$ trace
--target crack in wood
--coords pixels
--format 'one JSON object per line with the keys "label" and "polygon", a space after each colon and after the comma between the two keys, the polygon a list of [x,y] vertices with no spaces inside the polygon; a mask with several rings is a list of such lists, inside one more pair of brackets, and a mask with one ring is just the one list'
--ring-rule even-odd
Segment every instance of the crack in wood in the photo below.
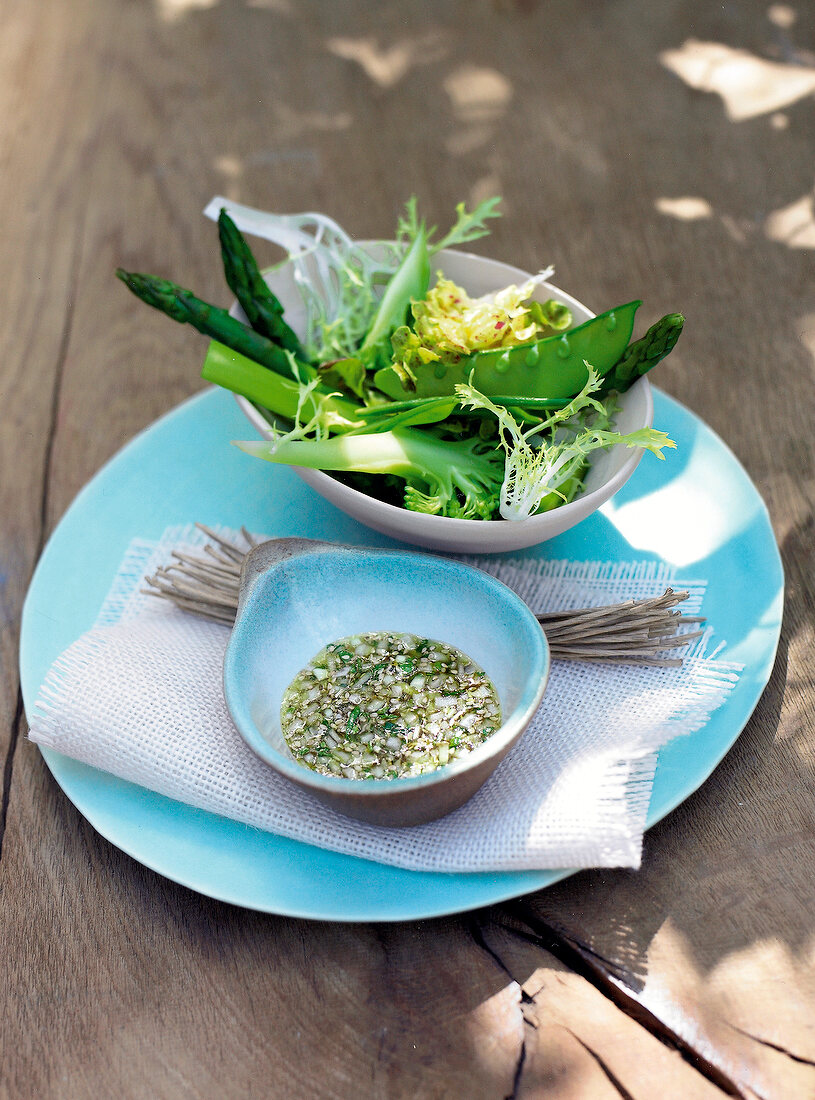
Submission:
{"label": "crack in wood", "polygon": [[15,712],[11,727],[9,743],[4,762],[2,786],[2,796],[0,800],[0,860],[2,860],[3,844],[9,805],[13,770],[13,763],[23,718],[23,703],[21,689],[18,682]]}
{"label": "crack in wood", "polygon": [[505,1098],[505,1100],[517,1100],[524,1067],[526,1058],[526,1041],[523,1037],[521,1044],[518,1058],[515,1069],[513,1080],[512,1090]]}
{"label": "crack in wood", "polygon": [[635,1100],[635,1097],[629,1092],[607,1064],[602,1057],[574,1032],[570,1028],[566,1027],[565,1029],[596,1063],[610,1083],[624,1100]]}
{"label": "crack in wood", "polygon": [[51,469],[65,367],[73,328],[74,312],[82,253],[82,248],[87,210],[87,201],[81,209],[77,222],[72,251],[71,278],[68,286],[64,321],[57,353],[46,443],[43,460],[43,485],[40,502],[40,520],[36,556],[38,558],[44,546],[48,520],[48,510],[50,498]]}
{"label": "crack in wood", "polygon": [[[74,312],[88,204],[86,200],[77,219],[72,251],[71,277],[67,290],[65,314],[56,357],[46,440],[43,456],[42,472],[43,482],[40,496],[39,523],[31,571],[44,550],[48,520],[49,496],[54,445],[64,373],[73,326]],[[2,794],[0,801],[0,860],[2,860],[3,845],[11,794],[15,759],[24,717],[24,709],[21,684],[18,677],[16,706],[3,767]]]}
{"label": "crack in wood", "polygon": [[[603,970],[617,980],[632,988],[632,983],[639,980],[622,965],[614,962],[595,950],[592,946],[581,941],[575,941],[564,928],[557,924],[551,923],[546,923],[545,927],[550,930],[553,938],[551,947],[553,954],[562,941],[579,942],[582,953],[595,960]],[[548,947],[544,934],[525,933],[522,929],[515,928],[511,929],[517,937],[524,938],[540,946]],[[514,903],[505,903],[507,908]]]}
{"label": "crack in wood", "polygon": [[732,1030],[764,1046],[788,1057],[794,1062],[815,1067],[815,1061],[804,1056],[796,1054],[785,1047],[770,1040],[764,1038],[728,1022],[727,1025]]}
{"label": "crack in wood", "polygon": [[736,1081],[720,1067],[699,1052],[684,1038],[640,1002],[611,971],[611,967],[592,949],[538,917],[523,901],[504,903],[505,911],[527,926],[529,933],[510,924],[500,924],[504,930],[548,951],[564,965],[587,981],[629,1017],[669,1048],[677,1051],[688,1064],[727,1095],[743,1100],[748,1100],[748,1096]]}
{"label": "crack in wood", "polygon": [[476,918],[471,918],[468,922],[470,933],[477,945],[491,957],[496,964],[519,988],[522,1004],[533,1004],[534,1000],[523,988],[522,984],[516,980],[514,976],[498,954],[487,942],[483,934],[483,930]]}
{"label": "crack in wood", "polygon": [[[522,984],[515,979],[510,970],[498,953],[487,943],[483,933],[483,929],[476,916],[472,916],[467,922],[470,933],[477,946],[485,952],[511,981],[518,987],[520,994],[520,1000],[519,1011],[521,1015],[522,1023],[537,1028],[527,1017],[523,1010],[523,1004],[534,1004],[534,999],[527,994],[523,988]],[[505,1096],[504,1100],[517,1100],[527,1054],[526,1045],[526,1039],[522,1031],[520,1046],[513,1076],[512,1091]]]}

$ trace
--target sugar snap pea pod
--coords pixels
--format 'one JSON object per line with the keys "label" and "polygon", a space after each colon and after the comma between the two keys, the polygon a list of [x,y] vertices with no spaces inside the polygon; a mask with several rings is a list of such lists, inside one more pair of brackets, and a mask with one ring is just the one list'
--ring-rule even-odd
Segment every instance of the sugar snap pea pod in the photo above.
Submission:
{"label": "sugar snap pea pod", "polygon": [[357,354],[366,366],[371,369],[390,363],[392,352],[390,337],[394,330],[405,324],[412,299],[422,299],[427,294],[430,276],[430,263],[426,232],[421,228],[390,281],[379,305],[370,328]]}
{"label": "sugar snap pea pod", "polygon": [[519,394],[519,405],[523,398],[558,398],[575,396],[587,382],[586,360],[602,375],[615,366],[627,348],[632,333],[635,313],[642,302],[636,300],[607,311],[566,332],[546,337],[534,343],[478,352],[453,364],[434,362],[414,367],[417,388],[412,393],[403,385],[392,368],[379,369],[374,378],[375,385],[388,396],[396,400],[412,397],[442,396],[453,393],[456,384],[471,381],[476,389],[488,396],[495,394]]}
{"label": "sugar snap pea pod", "polygon": [[643,337],[629,345],[620,361],[604,377],[602,391],[616,390],[622,392],[629,388],[637,379],[645,374],[670,353],[678,340],[684,326],[684,316],[678,312],[664,316],[650,328]]}
{"label": "sugar snap pea pod", "polygon": [[[454,414],[475,418],[483,414],[475,414],[468,410],[462,410],[458,396],[442,396],[390,402],[380,405],[360,408],[357,414],[368,426],[370,430],[378,432],[392,429],[398,426],[416,426],[442,422]],[[491,397],[492,403],[508,407],[516,419],[525,423],[541,423],[541,418],[535,412],[547,413],[565,407],[570,401],[566,398],[544,399],[521,399],[516,395],[503,396],[499,395]],[[523,401],[523,407],[519,407],[519,400]]]}
{"label": "sugar snap pea pod", "polygon": [[397,427],[419,426],[443,422],[459,408],[459,400],[457,396],[450,396],[425,399],[417,402],[396,402],[381,406],[358,410],[358,415],[366,424],[369,431],[376,432],[390,431]]}
{"label": "sugar snap pea pod", "polygon": [[[368,421],[398,412],[432,406],[441,407],[447,397],[428,397],[397,401],[390,401],[386,403],[361,408],[359,416]],[[529,398],[522,395],[490,395],[494,404],[510,407],[521,405],[532,410],[559,410],[569,404],[571,398]]]}
{"label": "sugar snap pea pod", "polygon": [[222,260],[227,283],[245,312],[252,328],[299,357],[304,354],[297,336],[283,319],[283,307],[267,285],[245,239],[226,211],[222,208],[218,221]]}

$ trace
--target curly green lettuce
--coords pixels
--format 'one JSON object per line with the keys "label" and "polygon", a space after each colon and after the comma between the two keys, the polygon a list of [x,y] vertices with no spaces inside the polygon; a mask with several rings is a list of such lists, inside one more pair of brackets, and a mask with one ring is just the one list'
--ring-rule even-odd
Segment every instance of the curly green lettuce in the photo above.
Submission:
{"label": "curly green lettuce", "polygon": [[505,520],[517,521],[571,500],[581,488],[589,454],[596,450],[620,444],[630,448],[645,448],[664,460],[663,449],[677,446],[665,433],[649,428],[623,434],[612,429],[612,420],[616,407],[612,397],[602,401],[593,395],[601,389],[602,379],[587,362],[589,377],[582,391],[566,406],[532,427],[522,428],[509,410],[496,404],[469,384],[460,384],[455,388],[465,408],[488,410],[498,420],[505,457],[505,467],[500,496],[500,514]]}

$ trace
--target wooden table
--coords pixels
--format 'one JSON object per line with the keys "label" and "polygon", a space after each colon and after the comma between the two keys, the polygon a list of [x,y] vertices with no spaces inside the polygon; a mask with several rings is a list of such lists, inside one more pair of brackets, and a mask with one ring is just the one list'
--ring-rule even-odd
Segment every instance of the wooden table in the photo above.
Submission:
{"label": "wooden table", "polygon": [[[2,478],[2,839],[0,933],[4,961],[0,1097],[615,1097],[815,1097],[815,782],[813,778],[813,445],[815,354],[813,171],[815,28],[809,4],[731,4],[507,0],[365,4],[348,0],[72,0],[5,0],[0,48],[3,282],[0,447]],[[642,870],[584,872],[530,897],[452,918],[399,925],[333,925],[260,915],[203,898],[146,870],[99,837],[59,791],[26,733],[15,659],[22,599],[43,543],[81,486],[126,440],[198,388],[202,342],[143,308],[111,276],[116,265],[170,274],[208,298],[225,301],[203,204],[218,192],[271,210],[326,210],[356,236],[389,236],[403,199],[416,192],[430,221],[446,222],[456,201],[503,194],[505,217],[477,250],[531,270],[554,261],[560,282],[592,305],[645,297],[646,321],[675,308],[687,313],[686,334],[657,380],[727,440],[766,499],[785,563],[788,597],[782,642],[771,682],[737,744],[702,789],[647,835]]]}

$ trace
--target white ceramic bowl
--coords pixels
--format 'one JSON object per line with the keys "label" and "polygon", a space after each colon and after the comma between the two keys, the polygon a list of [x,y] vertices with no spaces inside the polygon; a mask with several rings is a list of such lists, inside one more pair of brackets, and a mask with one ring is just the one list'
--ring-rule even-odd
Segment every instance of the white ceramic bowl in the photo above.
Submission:
{"label": "white ceramic bowl", "polygon": [[[295,467],[301,478],[331,503],[371,529],[407,543],[447,552],[486,553],[517,550],[546,541],[579,523],[599,508],[631,477],[642,456],[642,450],[617,446],[594,454],[582,493],[571,502],[553,510],[521,521],[487,521],[449,518],[412,512],[362,494],[324,472]],[[433,259],[433,271],[440,270],[475,298],[513,283],[520,285],[530,277],[529,273],[497,261],[454,250],[442,250]],[[651,387],[643,377],[621,396],[616,425],[622,433],[652,426],[653,414]],[[302,333],[305,317],[301,299],[285,266],[267,275],[267,280],[284,307],[286,319],[295,330]],[[575,326],[595,316],[583,304],[549,283],[541,283],[534,296],[543,302],[552,296],[570,307]],[[260,436],[270,436],[269,425],[248,400],[237,397],[241,408]]]}

